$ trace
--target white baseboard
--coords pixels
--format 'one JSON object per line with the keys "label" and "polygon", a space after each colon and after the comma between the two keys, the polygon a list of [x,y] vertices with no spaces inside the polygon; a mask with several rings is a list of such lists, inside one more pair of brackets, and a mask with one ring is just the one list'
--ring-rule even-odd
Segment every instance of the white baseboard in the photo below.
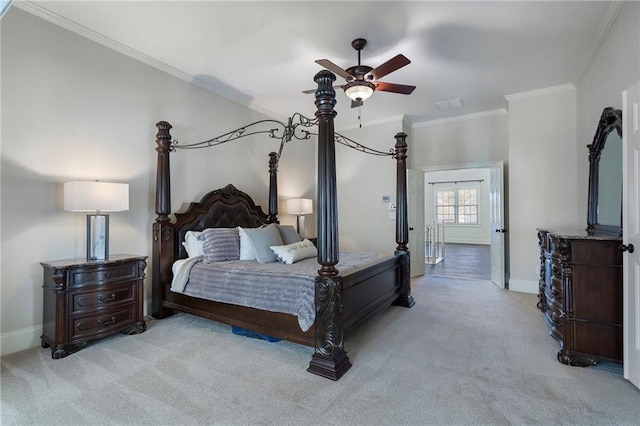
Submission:
{"label": "white baseboard", "polygon": [[514,291],[528,293],[538,294],[539,283],[536,281],[523,280],[513,279],[509,279],[508,285],[509,291]]}
{"label": "white baseboard", "polygon": [[152,309],[152,299],[145,299],[145,302],[143,308],[143,315],[146,317],[151,315]]}
{"label": "white baseboard", "polygon": [[40,338],[42,334],[42,326],[40,325],[0,334],[0,355],[4,356],[5,355],[40,346]]}
{"label": "white baseboard", "polygon": [[[42,329],[42,325],[39,325],[18,330],[0,334],[0,355],[2,356],[28,349],[40,346],[41,342]],[[143,306],[145,316],[151,312],[152,300],[147,298]]]}

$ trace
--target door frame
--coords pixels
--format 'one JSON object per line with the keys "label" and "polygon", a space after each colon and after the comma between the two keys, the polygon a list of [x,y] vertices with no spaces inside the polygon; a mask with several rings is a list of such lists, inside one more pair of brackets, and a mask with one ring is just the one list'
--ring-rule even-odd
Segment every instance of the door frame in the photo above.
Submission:
{"label": "door frame", "polygon": [[[502,176],[502,193],[499,198],[502,200],[503,206],[503,228],[508,230],[507,205],[507,200],[505,196],[506,193],[504,180],[506,175],[505,165],[504,161],[491,161],[489,162],[478,162],[448,165],[434,166],[427,166],[416,168],[420,171],[427,172],[448,171],[466,169],[489,169],[500,168]],[[508,234],[502,234],[503,238],[503,253],[502,258],[504,269],[504,288],[508,289],[509,272],[508,271]]]}
{"label": "door frame", "polygon": [[[407,185],[409,232],[409,240],[411,271],[411,277],[417,277],[425,274],[425,262],[424,258],[425,246],[425,233],[424,224],[425,220],[424,201],[425,194],[424,187],[424,172],[419,169],[407,169]],[[418,183],[416,190],[413,177],[417,178]],[[421,195],[417,194],[421,191]]]}
{"label": "door frame", "polygon": [[638,193],[640,182],[639,171],[640,155],[638,151],[638,138],[640,138],[640,80],[622,93],[623,115],[623,130],[622,134],[623,158],[623,202],[622,225],[622,241],[624,245],[632,244],[637,247],[632,254],[625,250],[623,254],[623,376],[640,389],[640,256],[640,221],[638,216],[640,207]]}

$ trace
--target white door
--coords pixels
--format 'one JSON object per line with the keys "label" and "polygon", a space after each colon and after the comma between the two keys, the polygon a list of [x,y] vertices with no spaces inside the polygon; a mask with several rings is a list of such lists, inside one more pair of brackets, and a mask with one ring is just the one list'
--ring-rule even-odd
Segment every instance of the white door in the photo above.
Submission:
{"label": "white door", "polygon": [[407,169],[407,202],[409,233],[409,242],[411,277],[419,276],[425,274],[425,240],[424,187],[424,172],[412,169]]}
{"label": "white door", "polygon": [[490,168],[490,211],[491,233],[491,281],[499,287],[505,288],[505,237],[506,239],[504,220],[503,181],[503,162],[498,162]]}
{"label": "white door", "polygon": [[623,109],[622,113],[623,129],[623,243],[627,248],[623,255],[623,268],[624,272],[623,291],[623,342],[624,376],[640,389],[640,202],[639,198],[640,184],[640,114],[639,110],[640,98],[640,80],[635,85],[623,92]]}

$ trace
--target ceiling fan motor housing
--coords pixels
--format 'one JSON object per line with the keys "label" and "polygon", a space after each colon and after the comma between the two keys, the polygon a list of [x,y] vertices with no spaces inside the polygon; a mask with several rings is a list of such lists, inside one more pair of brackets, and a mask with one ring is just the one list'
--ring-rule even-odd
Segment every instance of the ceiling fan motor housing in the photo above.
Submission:
{"label": "ceiling fan motor housing", "polygon": [[349,74],[354,77],[355,80],[366,80],[364,79],[370,80],[374,77],[371,75],[366,75],[373,70],[373,68],[365,65],[358,65],[345,69]]}

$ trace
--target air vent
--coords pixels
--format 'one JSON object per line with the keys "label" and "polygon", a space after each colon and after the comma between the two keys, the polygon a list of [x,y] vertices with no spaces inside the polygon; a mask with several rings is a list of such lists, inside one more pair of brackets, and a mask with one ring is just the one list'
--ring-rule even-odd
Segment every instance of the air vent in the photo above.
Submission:
{"label": "air vent", "polygon": [[463,101],[462,98],[454,98],[456,99],[445,100],[447,101],[438,102],[435,104],[437,108],[441,111],[448,111],[462,108],[465,106]]}

